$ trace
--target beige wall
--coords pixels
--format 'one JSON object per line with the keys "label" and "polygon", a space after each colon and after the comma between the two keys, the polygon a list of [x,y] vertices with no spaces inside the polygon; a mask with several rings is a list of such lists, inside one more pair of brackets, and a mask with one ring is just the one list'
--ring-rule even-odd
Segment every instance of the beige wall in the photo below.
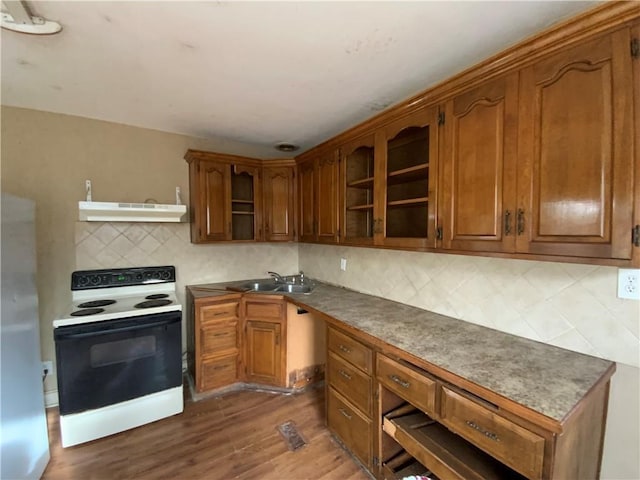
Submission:
{"label": "beige wall", "polygon": [[[99,243],[109,236],[109,224],[78,222],[78,201],[85,198],[84,183],[89,178],[93,185],[93,201],[142,201],[152,198],[161,203],[174,203],[175,187],[180,186],[184,203],[188,202],[188,169],[183,157],[188,147],[251,156],[258,154],[251,146],[222,140],[205,140],[77,117],[2,106],[1,114],[1,190],[36,201],[37,263],[37,280],[40,310],[42,359],[54,359],[54,346],[52,336],[52,320],[64,312],[70,300],[70,274],[74,269],[108,266],[108,255],[118,255],[117,247],[127,235],[139,235],[142,224],[136,224],[131,230],[120,232],[116,244],[106,247]],[[297,248],[294,244],[273,246],[265,244],[239,247],[190,245],[187,224],[177,225],[165,224],[167,228],[154,232],[164,247],[147,256],[133,255],[110,266],[139,266],[148,261],[152,264],[176,264],[180,289],[188,282],[225,280],[232,276],[264,276],[265,267],[293,274],[297,265]],[[56,382],[54,375],[45,384],[46,390],[55,390]],[[88,235],[102,226],[98,236]]]}

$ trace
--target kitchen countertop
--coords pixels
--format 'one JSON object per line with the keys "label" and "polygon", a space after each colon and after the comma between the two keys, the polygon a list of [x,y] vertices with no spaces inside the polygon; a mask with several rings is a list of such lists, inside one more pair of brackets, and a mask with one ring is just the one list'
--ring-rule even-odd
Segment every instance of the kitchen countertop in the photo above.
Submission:
{"label": "kitchen countertop", "polygon": [[[316,286],[311,294],[276,294],[293,299],[294,303],[314,309],[401,350],[560,422],[568,415],[576,404],[614,364],[610,361],[570,351],[396,302],[315,281]],[[234,293],[225,290],[227,286],[234,287],[250,281],[242,281],[188,286],[195,298]]]}

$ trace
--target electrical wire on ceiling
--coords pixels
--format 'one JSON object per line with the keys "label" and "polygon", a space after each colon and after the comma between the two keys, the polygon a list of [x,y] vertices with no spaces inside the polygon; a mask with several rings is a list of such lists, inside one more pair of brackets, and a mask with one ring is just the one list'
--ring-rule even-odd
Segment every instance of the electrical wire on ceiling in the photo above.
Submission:
{"label": "electrical wire on ceiling", "polygon": [[5,29],[21,33],[40,35],[49,35],[58,33],[62,30],[62,26],[58,22],[45,19],[45,18],[32,14],[25,2],[17,0],[6,0],[2,2],[2,9],[0,19],[0,26]]}

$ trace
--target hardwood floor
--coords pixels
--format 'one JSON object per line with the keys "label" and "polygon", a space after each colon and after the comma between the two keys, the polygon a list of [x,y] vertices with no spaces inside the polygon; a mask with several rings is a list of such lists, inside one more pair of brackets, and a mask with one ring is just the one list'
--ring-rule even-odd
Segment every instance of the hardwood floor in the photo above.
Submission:
{"label": "hardwood floor", "polygon": [[[366,480],[370,478],[336,442],[329,433],[324,423],[324,389],[320,388],[296,395],[287,396],[279,394],[249,391],[235,392],[220,397],[194,402],[186,398],[184,413],[122,433],[77,446],[63,449],[60,444],[58,409],[49,409],[48,413],[51,459],[42,480],[109,479],[152,479],[159,478],[224,480],[228,479],[285,480],[289,479],[340,480]],[[295,422],[297,429],[307,444],[296,451],[290,451],[276,427],[289,420]]]}

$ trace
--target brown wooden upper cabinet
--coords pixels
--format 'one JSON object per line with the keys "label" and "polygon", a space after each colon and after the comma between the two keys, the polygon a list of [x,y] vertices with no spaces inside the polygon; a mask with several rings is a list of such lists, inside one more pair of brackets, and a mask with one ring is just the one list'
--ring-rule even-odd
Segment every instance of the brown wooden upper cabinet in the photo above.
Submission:
{"label": "brown wooden upper cabinet", "polygon": [[338,184],[339,162],[337,150],[330,150],[316,155],[300,163],[298,167],[299,174],[298,187],[299,194],[300,236],[301,241],[328,243],[338,243],[340,235],[338,209]]}
{"label": "brown wooden upper cabinet", "polygon": [[344,243],[408,247],[435,247],[435,233],[438,141],[437,129],[438,113],[437,108],[427,108],[391,122],[375,132],[347,142],[341,146],[341,221]]}
{"label": "brown wooden upper cabinet", "polygon": [[264,240],[269,241],[292,241],[296,238],[294,209],[295,203],[294,174],[294,167],[269,167],[265,166],[263,169]]}
{"label": "brown wooden upper cabinet", "polygon": [[375,183],[376,170],[375,145],[375,134],[369,134],[342,145],[340,149],[341,160],[340,183],[342,191],[341,196],[343,203],[341,209],[341,229],[343,233],[343,242],[353,244],[372,244],[378,216],[374,201],[379,193]]}
{"label": "brown wooden upper cabinet", "polygon": [[624,259],[632,258],[631,234],[633,219],[633,93],[631,39],[629,28],[623,28],[542,60],[521,72],[519,121],[518,208],[516,212],[515,230],[517,251],[539,254]]}
{"label": "brown wooden upper cabinet", "polygon": [[518,101],[518,73],[486,83],[456,96],[444,104],[443,155],[442,161],[441,204],[442,247],[449,249],[494,252],[513,251],[515,234],[516,180]]}
{"label": "brown wooden upper cabinet", "polygon": [[295,215],[294,162],[285,160],[272,161],[274,166],[263,167],[263,160],[209,152],[189,150],[184,158],[189,162],[191,241],[195,243],[207,243],[221,241],[276,241],[293,240],[295,236]]}
{"label": "brown wooden upper cabinet", "polygon": [[445,123],[443,147],[442,204],[443,247],[457,250],[621,259],[630,259],[632,254],[631,231],[633,219],[632,61],[629,29],[625,28],[547,57],[520,71],[460,94],[445,104]]}

